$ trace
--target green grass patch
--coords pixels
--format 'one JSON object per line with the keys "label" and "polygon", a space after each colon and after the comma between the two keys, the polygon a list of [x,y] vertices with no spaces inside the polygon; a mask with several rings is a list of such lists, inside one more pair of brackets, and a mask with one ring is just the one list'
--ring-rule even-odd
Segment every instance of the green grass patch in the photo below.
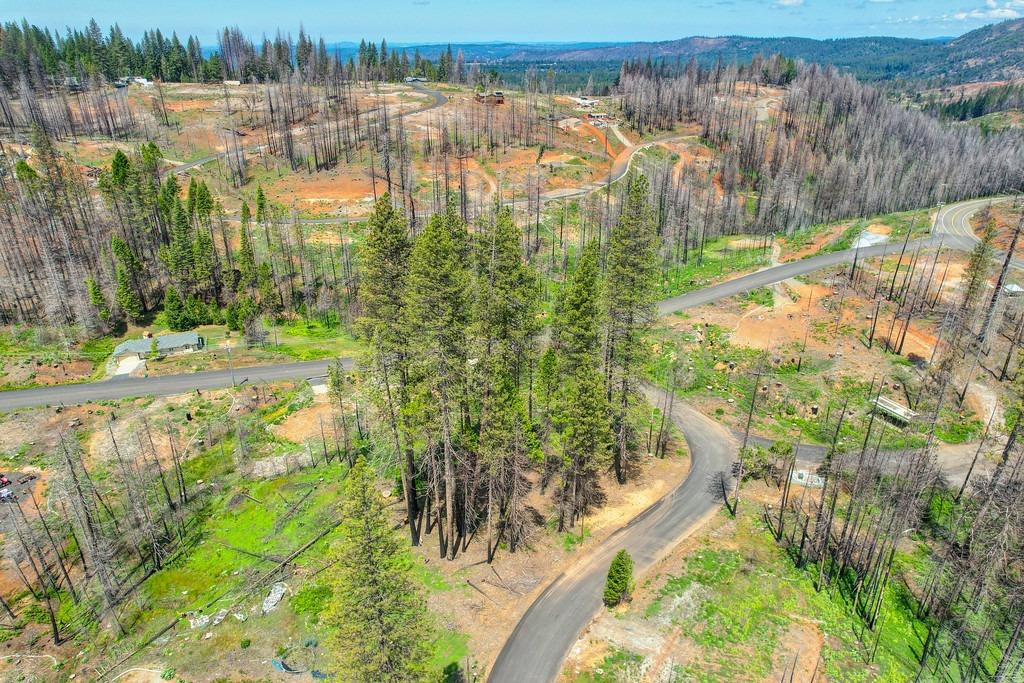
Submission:
{"label": "green grass patch", "polygon": [[689,254],[687,263],[673,266],[663,271],[659,285],[659,295],[666,298],[696,290],[717,282],[732,278],[744,271],[759,268],[769,263],[768,251],[757,248],[739,247],[732,245],[739,239],[735,237],[722,237],[705,243],[703,254],[693,251]]}

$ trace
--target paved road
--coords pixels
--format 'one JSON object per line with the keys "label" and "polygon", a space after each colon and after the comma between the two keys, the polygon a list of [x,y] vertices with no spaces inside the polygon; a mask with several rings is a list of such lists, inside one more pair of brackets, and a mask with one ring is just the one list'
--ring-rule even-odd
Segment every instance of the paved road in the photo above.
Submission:
{"label": "paved road", "polygon": [[[116,377],[105,381],[0,392],[0,411],[5,412],[19,408],[38,406],[72,405],[80,403],[150,395],[155,396],[166,396],[231,386],[233,378],[236,385],[300,378],[313,379],[325,376],[330,360],[319,360],[305,362],[237,368],[233,371],[219,370],[188,374],[137,378],[131,377]],[[352,366],[351,359],[342,359],[347,368]]]}
{"label": "paved road", "polygon": [[[194,390],[227,386],[232,383],[229,371],[212,371],[187,375],[141,378],[120,378],[90,383],[0,392],[0,412],[17,408],[44,405],[71,404],[144,395],[170,395]],[[894,252],[900,245],[889,244],[825,254],[769,268],[716,285],[665,300],[658,304],[659,313],[663,315],[705,304],[826,267],[858,258]],[[911,242],[915,249],[918,244],[935,246],[941,243],[948,247],[969,248],[977,239],[963,231],[969,231],[968,217],[992,200],[972,200],[943,208],[937,219],[936,235]],[[287,378],[313,377],[325,374],[328,361],[311,361],[279,365],[251,367],[234,371],[236,381],[268,381]]]}
{"label": "paved road", "polygon": [[[872,246],[821,254],[815,256],[770,267],[718,284],[661,301],[657,304],[660,315],[667,315],[675,312],[709,303],[751,290],[842,263],[852,262],[854,258],[865,258],[898,253],[903,244],[897,243]],[[929,237],[908,242],[907,254],[918,247],[936,247],[940,245],[961,249],[969,249],[974,244],[969,239],[955,235],[934,235]]]}
{"label": "paved road", "polygon": [[[672,417],[677,427],[683,431],[692,457],[691,470],[686,480],[624,527],[614,533],[577,565],[555,579],[535,601],[521,619],[494,664],[488,680],[493,683],[537,683],[556,680],[564,657],[584,629],[601,608],[601,596],[607,571],[612,558],[620,549],[626,549],[634,559],[636,574],[640,576],[670,551],[703,520],[722,505],[713,482],[720,481],[719,474],[729,470],[738,446],[730,432],[717,422],[677,402]],[[665,397],[659,389],[645,387],[644,391],[651,402],[662,403]]]}
{"label": "paved road", "polygon": [[[680,404],[671,416],[687,440],[693,462],[691,473],[680,486],[593,551],[584,562],[556,579],[531,605],[501,650],[488,679],[491,683],[543,683],[557,679],[566,654],[601,607],[600,596],[611,557],[623,547],[633,555],[639,576],[694,528],[695,524],[722,505],[709,481],[715,474],[729,469],[738,446],[734,436],[717,422]],[[658,303],[659,314],[663,315],[712,302],[746,291],[858,258],[877,256],[901,249],[901,244],[889,244],[821,255],[773,267]],[[967,219],[989,201],[984,199],[946,207],[936,217],[936,234],[911,242],[912,248],[939,246],[968,249],[976,242]],[[802,459],[824,455],[819,447],[801,447]],[[648,386],[644,391],[651,402],[658,402],[662,394]]]}
{"label": "paved road", "polygon": [[[943,207],[937,215],[935,233],[954,236],[963,243],[972,246],[980,241],[970,223],[970,218],[983,208],[999,202],[1011,201],[1012,197],[996,197],[961,202]],[[1024,262],[1015,258],[1010,264],[1016,269],[1024,271]],[[995,254],[997,258],[1001,259],[1005,257],[1005,252],[996,250]]]}

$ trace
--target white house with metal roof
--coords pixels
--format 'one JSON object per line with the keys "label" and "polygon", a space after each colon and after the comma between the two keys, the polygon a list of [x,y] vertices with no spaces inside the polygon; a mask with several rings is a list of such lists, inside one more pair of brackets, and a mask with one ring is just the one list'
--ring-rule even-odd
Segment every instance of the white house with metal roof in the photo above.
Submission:
{"label": "white house with metal roof", "polygon": [[[175,353],[201,350],[205,345],[204,337],[193,331],[160,335],[155,337],[157,355],[167,355]],[[136,355],[140,359],[145,358],[151,354],[153,339],[144,337],[138,339],[126,340],[117,345],[113,352],[113,358],[118,359],[131,355]]]}

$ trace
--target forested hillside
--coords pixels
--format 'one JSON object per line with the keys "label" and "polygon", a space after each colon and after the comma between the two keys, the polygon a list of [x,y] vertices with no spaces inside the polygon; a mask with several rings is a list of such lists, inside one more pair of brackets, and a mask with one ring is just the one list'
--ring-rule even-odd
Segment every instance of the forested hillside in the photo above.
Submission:
{"label": "forested hillside", "polygon": [[711,175],[721,182],[721,191],[708,187],[706,176],[695,169],[674,177],[666,171],[661,191],[670,210],[664,222],[683,232],[678,238],[683,240],[696,223],[709,233],[786,231],[847,216],[870,215],[1011,190],[1024,170],[1024,137],[1012,134],[987,138],[974,128],[955,128],[888,101],[880,92],[832,69],[811,66],[794,72],[785,61],[777,58],[751,68],[753,76],[788,85],[781,113],[766,119],[753,108],[737,108],[723,94],[735,92],[738,73],[727,69],[702,70],[692,65],[682,69],[656,68],[636,61],[623,66],[620,81],[624,116],[640,131],[667,130],[683,120],[696,120],[701,125],[701,138],[722,154]]}
{"label": "forested hillside", "polygon": [[646,43],[632,43],[583,49],[553,49],[543,53],[524,51],[510,55],[505,61],[534,61],[585,62],[604,63],[638,59],[672,61],[694,59],[705,65],[721,59],[725,62],[748,62],[756,55],[783,54],[790,58],[837,67],[865,80],[932,79],[950,83],[1021,78],[1024,74],[1024,19],[1017,19],[981,28],[949,41],[878,37],[820,40],[793,37],[759,38],[736,36],[683,38],[678,40]]}
{"label": "forested hillside", "polygon": [[126,36],[115,23],[106,34],[94,20],[84,29],[68,29],[64,35],[26,23],[9,22],[0,27],[0,83],[13,88],[24,78],[31,87],[42,88],[70,77],[83,81],[99,77],[109,82],[135,76],[154,78],[169,82],[202,82],[229,79],[264,82],[284,80],[294,72],[302,73],[306,78],[323,80],[329,68],[342,68],[349,78],[398,81],[410,75],[441,81],[464,81],[468,70],[462,52],[453,52],[452,47],[431,50],[436,56],[434,62],[421,56],[418,50],[389,50],[386,39],[378,43],[362,41],[357,50],[328,50],[323,37],[316,41],[300,27],[296,40],[279,32],[273,39],[265,38],[257,43],[236,28],[225,28],[218,36],[217,49],[211,52],[203,49],[198,38],[190,35],[183,44],[175,32],[169,37],[158,29],[145,32],[137,42]]}
{"label": "forested hillside", "polygon": [[589,81],[598,87],[610,86],[618,65],[627,60],[646,59],[671,63],[693,59],[702,65],[749,62],[757,56],[782,54],[789,58],[840,68],[863,80],[926,80],[943,84],[1024,78],[1024,18],[983,27],[951,40],[923,40],[880,36],[823,40],[795,37],[762,38],[738,36],[692,37],[660,42],[546,44],[482,43],[389,47],[386,40],[355,45],[325,42],[300,28],[296,41],[280,33],[256,43],[236,28],[223,28],[214,46],[203,46],[195,35],[182,39],[153,28],[135,42],[114,24],[106,34],[94,20],[84,29],[68,29],[64,35],[26,23],[7,22],[0,29],[0,79],[10,86],[22,72],[39,85],[47,78],[70,76],[85,78],[102,74],[108,81],[135,74],[163,80],[201,82],[221,79],[279,80],[292,70],[323,69],[336,59],[352,73],[381,72],[386,80],[396,81],[411,75],[449,81],[468,61],[513,83],[523,83],[527,68],[550,71],[560,88],[579,90]]}

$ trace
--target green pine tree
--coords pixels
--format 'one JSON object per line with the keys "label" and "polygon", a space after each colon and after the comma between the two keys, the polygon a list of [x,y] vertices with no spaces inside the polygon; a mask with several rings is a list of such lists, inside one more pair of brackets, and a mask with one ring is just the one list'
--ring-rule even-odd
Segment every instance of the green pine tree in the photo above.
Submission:
{"label": "green pine tree", "polygon": [[160,188],[157,199],[157,203],[160,217],[165,227],[169,229],[174,220],[174,210],[176,205],[179,201],[180,189],[176,175],[172,173],[167,175],[166,179]]}
{"label": "green pine tree", "polygon": [[369,467],[360,457],[345,480],[340,515],[340,540],[331,551],[331,562],[335,563],[330,575],[332,598],[322,616],[338,671],[343,671],[345,680],[356,682],[385,683],[424,680],[428,672],[430,626],[425,602],[412,575],[412,556],[394,529]]}
{"label": "green pine tree", "polygon": [[173,221],[170,244],[161,249],[161,255],[176,285],[184,291],[188,291],[193,284],[193,264],[194,260],[193,243],[193,230],[189,216],[181,202],[175,200],[173,210]]}
{"label": "green pine tree", "polygon": [[415,242],[411,253],[407,285],[408,297],[403,311],[404,329],[410,344],[410,375],[416,379],[413,398],[418,420],[436,435],[443,463],[443,488],[446,492],[444,509],[437,512],[442,521],[438,528],[441,553],[454,559],[457,548],[455,541],[456,508],[455,503],[456,490],[455,463],[469,412],[467,388],[467,326],[469,321],[468,290],[470,275],[466,267],[466,228],[452,205],[444,213],[433,215]]}
{"label": "green pine tree", "polygon": [[166,322],[169,328],[174,331],[182,331],[190,329],[193,327],[187,311],[186,304],[182,299],[177,290],[172,286],[168,286],[165,292],[164,299],[164,310]]}
{"label": "green pine tree", "polygon": [[216,277],[218,264],[217,256],[212,237],[204,227],[197,231],[195,239],[192,244],[192,281],[194,289],[202,296],[207,299],[216,299],[217,282]]}
{"label": "green pine tree", "polygon": [[266,222],[267,216],[267,200],[261,186],[257,186],[257,190],[255,204],[256,202],[256,221],[262,224]]}
{"label": "green pine tree", "polygon": [[619,551],[613,559],[608,572],[603,597],[604,604],[610,608],[614,607],[629,599],[634,588],[633,570],[634,566],[633,560],[628,552],[624,549]]}
{"label": "green pine tree", "polygon": [[258,267],[257,284],[260,300],[260,305],[264,311],[274,316],[279,315],[283,309],[283,304],[279,293],[275,285],[272,269],[268,263],[264,262]]}
{"label": "green pine tree", "polygon": [[132,323],[136,322],[141,318],[142,312],[142,306],[138,296],[133,286],[128,272],[124,266],[118,266],[116,273],[116,284],[115,299],[119,308],[127,320]]}
{"label": "green pine tree", "polygon": [[239,275],[237,282],[238,288],[252,288],[257,282],[257,269],[254,249],[251,236],[251,213],[248,203],[243,201],[240,212],[240,247],[236,258]]}
{"label": "green pine tree", "polygon": [[125,268],[132,277],[136,276],[140,274],[142,270],[142,263],[132,251],[126,242],[117,236],[113,236],[111,242],[111,249],[119,264]]}
{"label": "green pine tree", "polygon": [[131,164],[127,156],[121,150],[117,150],[112,158],[111,165],[110,179],[115,186],[123,189],[126,185],[131,171]]}
{"label": "green pine tree", "polygon": [[143,272],[144,266],[142,262],[134,253],[125,241],[114,235],[111,241],[111,249],[118,264],[126,270],[128,277],[143,310],[148,309],[143,283]]}
{"label": "green pine tree", "polygon": [[539,330],[539,279],[531,265],[526,262],[523,255],[521,231],[514,222],[511,209],[504,207],[499,211],[493,224],[487,227],[476,246],[478,270],[474,316],[474,335],[482,342],[481,355],[485,357],[494,355],[502,356],[517,379],[532,339]]}
{"label": "green pine tree", "polygon": [[598,248],[596,241],[586,245],[577,266],[561,290],[552,331],[552,348],[557,352],[556,383],[551,417],[561,452],[562,489],[559,494],[559,529],[572,528],[597,496],[599,475],[609,464],[612,437],[609,406],[602,373],[602,351],[600,334],[603,322]]}
{"label": "green pine tree", "polygon": [[608,364],[605,369],[614,407],[614,430],[616,438],[613,462],[618,483],[625,483],[625,469],[634,434],[628,418],[630,405],[633,401],[644,352],[643,335],[655,319],[655,308],[657,268],[657,232],[648,200],[648,182],[643,175],[633,175],[629,179],[626,199],[620,216],[611,233],[608,247],[606,281]]}
{"label": "green pine tree", "polygon": [[106,322],[110,316],[108,307],[101,288],[98,282],[93,277],[88,277],[86,281],[87,290],[90,302],[95,309],[99,318]]}
{"label": "green pine tree", "polygon": [[418,508],[414,488],[415,466],[412,443],[414,438],[406,423],[400,420],[408,405],[407,377],[408,339],[402,332],[406,279],[408,274],[411,245],[404,216],[392,205],[390,196],[386,193],[377,202],[367,224],[366,238],[360,252],[361,275],[360,288],[362,314],[357,321],[357,328],[370,345],[365,369],[375,390],[372,394],[388,426],[389,445],[394,449],[394,459],[400,464],[401,478],[412,545],[420,543],[416,520]]}
{"label": "green pine tree", "polygon": [[602,291],[598,245],[596,241],[592,241],[585,246],[575,269],[560,292],[552,332],[552,346],[558,350],[561,377],[571,377],[580,364],[592,361],[600,353],[602,327],[604,322],[604,313],[601,309],[601,299]]}
{"label": "green pine tree", "polygon": [[384,354],[394,354],[404,342],[400,327],[404,305],[405,283],[409,268],[409,260],[412,247],[405,219],[392,204],[389,194],[384,194],[377,202],[367,223],[366,238],[360,250],[360,299],[362,306],[362,314],[357,323],[362,335]]}

